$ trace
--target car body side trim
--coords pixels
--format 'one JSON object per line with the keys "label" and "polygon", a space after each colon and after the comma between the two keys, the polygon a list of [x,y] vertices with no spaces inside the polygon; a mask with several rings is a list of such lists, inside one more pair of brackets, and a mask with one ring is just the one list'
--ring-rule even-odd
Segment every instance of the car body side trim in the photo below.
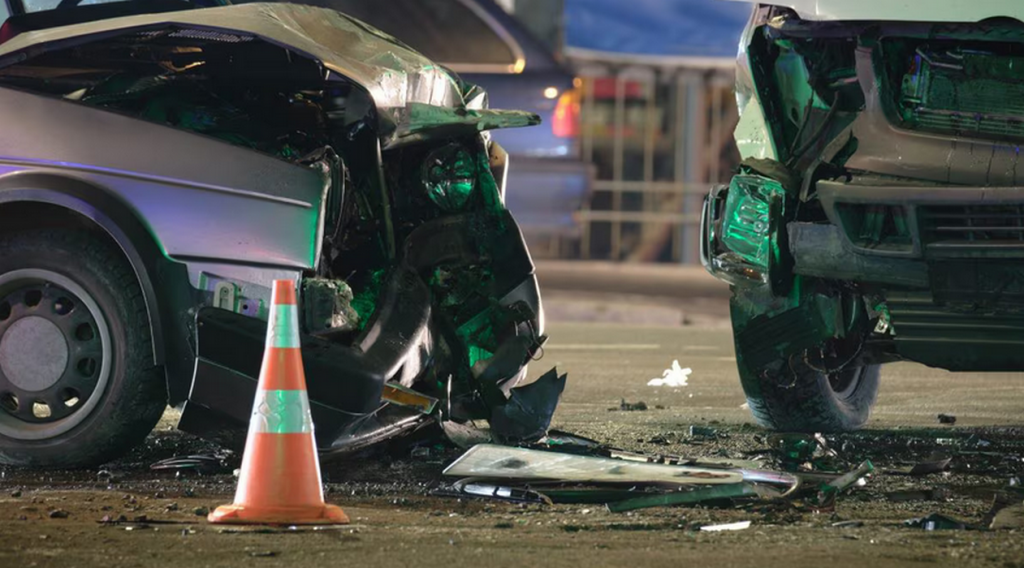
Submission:
{"label": "car body side trim", "polygon": [[34,168],[43,168],[103,174],[162,184],[221,193],[226,193],[254,199],[284,204],[308,209],[312,209],[312,204],[305,201],[279,196],[270,195],[254,191],[202,183],[112,168],[64,162],[57,162],[0,156],[0,165],[26,166]]}

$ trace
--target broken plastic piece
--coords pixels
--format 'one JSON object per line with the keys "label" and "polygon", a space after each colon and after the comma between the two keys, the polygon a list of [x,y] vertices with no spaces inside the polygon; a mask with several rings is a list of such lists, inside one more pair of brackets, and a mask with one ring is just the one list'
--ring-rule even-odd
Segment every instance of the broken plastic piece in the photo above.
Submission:
{"label": "broken plastic piece", "polygon": [[688,386],[688,377],[692,372],[692,368],[681,368],[678,360],[674,360],[671,368],[664,371],[662,378],[655,378],[650,380],[647,384],[649,386],[656,386],[681,387]]}
{"label": "broken plastic piece", "polygon": [[489,443],[493,442],[490,430],[478,428],[471,423],[459,423],[452,421],[442,421],[440,425],[446,436],[453,444],[462,449],[468,449],[476,445]]}
{"label": "broken plastic piece", "polygon": [[715,428],[692,425],[689,428],[689,433],[690,437],[699,438],[712,438],[717,437],[718,433]]}
{"label": "broken plastic piece", "polygon": [[700,531],[710,532],[745,530],[751,526],[751,521],[740,521],[742,522],[704,526],[700,527]]}
{"label": "broken plastic piece", "polygon": [[935,473],[940,473],[946,470],[950,463],[952,458],[946,457],[916,464],[909,472],[910,475],[925,475]]}
{"label": "broken plastic piece", "polygon": [[547,436],[539,440],[536,444],[556,448],[574,447],[584,449],[595,449],[601,447],[601,443],[595,440],[564,432],[552,430],[548,432]]}
{"label": "broken plastic piece", "polygon": [[422,414],[431,414],[438,403],[438,399],[423,394],[418,392],[393,383],[388,383],[383,386],[381,398],[385,401],[401,406],[418,409]]}
{"label": "broken plastic piece", "polygon": [[224,473],[231,469],[226,463],[224,458],[216,456],[202,455],[190,455],[188,456],[177,456],[159,461],[151,465],[150,469],[156,471],[193,471],[202,475],[210,475]]}
{"label": "broken plastic piece", "polygon": [[607,504],[610,512],[622,512],[652,507],[702,503],[710,501],[723,500],[757,496],[759,493],[754,485],[747,483],[710,486],[687,491],[674,492],[661,494],[645,495],[626,500]]}
{"label": "broken plastic piece", "polygon": [[837,493],[841,492],[854,485],[862,478],[874,471],[874,467],[870,460],[866,460],[855,469],[826,484],[829,489]]}
{"label": "broken plastic piece", "polygon": [[808,466],[818,469],[822,469],[823,463],[832,458],[837,457],[837,453],[831,449],[823,435],[819,433],[814,435],[798,434],[777,434],[769,437],[768,442],[770,446],[781,454],[781,460],[785,469],[792,471],[798,469],[808,469]]}
{"label": "broken plastic piece", "polygon": [[491,498],[520,503],[529,503],[552,504],[552,500],[540,493],[528,489],[495,485],[481,482],[471,479],[466,479],[455,483],[454,488],[462,494],[471,496]]}
{"label": "broken plastic piece", "polygon": [[921,462],[917,463],[910,467],[904,467],[895,469],[888,472],[893,474],[917,476],[940,473],[946,470],[951,462],[952,458],[946,455],[936,454]]}
{"label": "broken plastic piece", "polygon": [[585,456],[484,444],[472,448],[447,468],[443,473],[449,476],[528,480],[554,480],[570,482],[611,483],[646,483],[679,486],[689,484],[729,484],[743,481],[742,474],[730,470],[631,462],[609,458]]}
{"label": "broken plastic piece", "polygon": [[934,513],[925,517],[904,521],[906,526],[917,528],[921,528],[928,531],[941,530],[964,530],[968,528],[966,524],[950,517],[938,513]]}
{"label": "broken plastic piece", "polygon": [[502,441],[534,441],[546,435],[553,415],[566,384],[566,375],[559,376],[556,369],[551,369],[533,383],[512,389],[507,403],[494,409],[489,421],[493,434]]}
{"label": "broken plastic piece", "polygon": [[814,502],[819,507],[830,507],[834,502],[836,495],[857,484],[863,484],[863,478],[874,471],[874,465],[868,460],[862,463],[855,469],[823,485],[818,493]]}

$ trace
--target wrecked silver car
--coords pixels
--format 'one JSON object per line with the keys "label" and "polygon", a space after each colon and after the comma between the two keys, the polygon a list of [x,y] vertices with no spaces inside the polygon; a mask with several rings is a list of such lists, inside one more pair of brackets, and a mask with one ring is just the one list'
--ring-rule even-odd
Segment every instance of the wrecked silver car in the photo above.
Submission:
{"label": "wrecked silver car", "polygon": [[[229,442],[244,437],[262,356],[271,283],[275,279],[295,279],[300,292],[303,355],[319,449],[327,454],[348,452],[420,427],[433,420],[489,419],[495,434],[512,439],[542,434],[553,409],[514,388],[544,340],[543,314],[531,259],[514,220],[503,205],[507,157],[486,131],[539,123],[535,114],[487,109],[487,94],[373,28],[334,11],[285,3],[203,8],[170,0],[82,5],[69,1],[48,12],[33,13],[21,5],[0,35],[0,287],[0,463],[57,467],[99,463],[123,453],[146,436],[169,404],[183,406],[180,429]],[[542,387],[560,389],[554,375]]]}
{"label": "wrecked silver car", "polygon": [[769,428],[814,432],[852,430],[865,424],[877,394],[881,363],[905,360],[956,371],[1024,371],[1024,197],[1017,171],[1024,132],[1024,3],[986,0],[960,3],[793,0],[757,5],[741,41],[736,92],[742,114],[735,136],[744,163],[729,185],[713,189],[704,204],[702,260],[711,273],[733,285],[732,315],[739,372],[754,417]]}

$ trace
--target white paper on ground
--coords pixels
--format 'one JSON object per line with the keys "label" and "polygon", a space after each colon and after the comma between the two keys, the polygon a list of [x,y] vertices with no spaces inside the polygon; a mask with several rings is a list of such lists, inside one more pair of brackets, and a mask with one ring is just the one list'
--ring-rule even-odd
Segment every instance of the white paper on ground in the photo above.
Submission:
{"label": "white paper on ground", "polygon": [[678,360],[674,360],[671,368],[664,371],[662,378],[656,378],[652,379],[648,382],[648,386],[658,386],[679,387],[688,386],[688,377],[692,372],[692,368],[681,368]]}

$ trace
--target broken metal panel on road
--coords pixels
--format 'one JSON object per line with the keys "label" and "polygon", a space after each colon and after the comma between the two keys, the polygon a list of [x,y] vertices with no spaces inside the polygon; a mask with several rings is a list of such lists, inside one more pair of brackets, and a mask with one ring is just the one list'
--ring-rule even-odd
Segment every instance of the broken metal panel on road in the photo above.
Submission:
{"label": "broken metal panel on road", "polygon": [[613,502],[608,504],[609,511],[618,513],[651,507],[681,505],[705,504],[709,502],[724,500],[730,500],[738,498],[757,497],[759,493],[754,485],[747,483],[736,483],[738,484],[719,485],[686,491],[657,494],[638,497],[626,500]]}
{"label": "broken metal panel on road", "polygon": [[685,466],[673,466],[632,462],[608,458],[573,455],[522,448],[506,447],[485,444],[474,447],[445,469],[444,474],[448,476],[511,479],[526,481],[556,480],[570,482],[635,483],[651,483],[671,486],[691,484],[710,485],[743,482],[743,475],[727,470]]}

